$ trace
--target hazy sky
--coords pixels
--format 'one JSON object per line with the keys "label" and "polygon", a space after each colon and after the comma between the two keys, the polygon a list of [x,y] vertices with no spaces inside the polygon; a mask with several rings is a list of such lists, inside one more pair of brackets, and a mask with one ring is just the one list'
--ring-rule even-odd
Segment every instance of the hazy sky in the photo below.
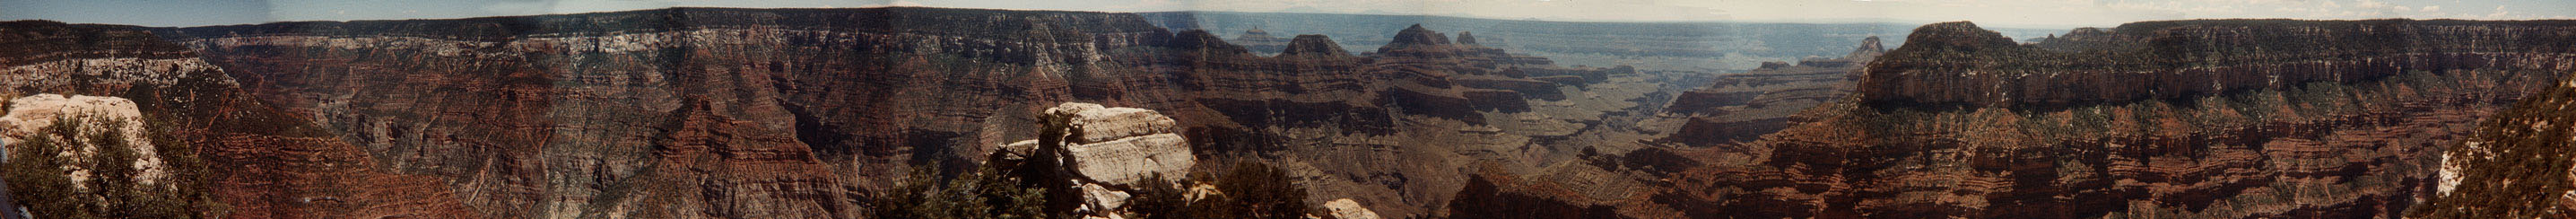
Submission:
{"label": "hazy sky", "polygon": [[157,26],[189,26],[309,20],[351,20],[472,17],[631,10],[681,6],[779,8],[912,6],[1138,12],[1199,10],[1208,11],[1293,12],[1439,15],[1492,18],[1586,21],[1703,21],[1836,22],[1875,21],[1914,22],[1969,20],[1988,26],[2050,28],[2086,26],[2111,26],[2131,21],[2209,18],[2290,18],[2313,19],[2421,18],[2492,19],[2576,19],[2576,0],[1281,0],[1259,1],[1177,0],[1032,0],[1028,1],[954,0],[457,0],[428,1],[400,0],[0,0],[0,19],[47,19],[78,23],[106,23]]}

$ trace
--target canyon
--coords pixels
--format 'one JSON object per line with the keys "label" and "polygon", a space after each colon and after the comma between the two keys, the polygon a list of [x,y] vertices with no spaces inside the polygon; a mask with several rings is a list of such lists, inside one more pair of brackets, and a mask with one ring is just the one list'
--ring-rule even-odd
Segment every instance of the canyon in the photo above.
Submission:
{"label": "canyon", "polygon": [[856,212],[851,203],[921,167],[949,173],[967,171],[1004,145],[1034,138],[1037,112],[1061,102],[1090,102],[1155,110],[1175,121],[1172,130],[1186,141],[1204,170],[1226,168],[1231,161],[1258,161],[1287,169],[1312,191],[1315,203],[1347,198],[1389,217],[1435,216],[1467,176],[1458,168],[1485,162],[1514,173],[1585,171],[1567,165],[1590,140],[1651,115],[1625,112],[1651,109],[1685,86],[1658,84],[1687,73],[1643,71],[1628,67],[1560,67],[1541,57],[1514,54],[1417,25],[1407,27],[1375,51],[1352,54],[1326,35],[1295,35],[1275,56],[1261,56],[1206,31],[1157,29],[1136,14],[919,8],[785,9],[679,8],[605,13],[441,20],[310,22],[153,29],[228,71],[249,95],[319,125],[398,173],[437,176],[482,217],[654,216],[691,217],[847,217]]}
{"label": "canyon", "polygon": [[[1249,166],[1276,167],[1301,188],[1315,215],[1348,218],[1495,218],[1970,217],[1976,218],[2529,216],[2551,214],[2576,199],[2505,194],[2568,193],[2560,114],[2576,57],[2576,22],[2421,20],[2203,20],[2138,22],[2019,41],[1973,23],[1891,24],[1595,23],[1405,16],[1191,12],[1122,13],[893,7],[828,9],[677,8],[572,14],[420,20],[317,21],[194,27],[147,27],[15,21],[0,24],[0,96],[40,98],[122,97],[146,125],[167,129],[223,173],[203,187],[228,208],[221,216],[247,218],[448,217],[533,218],[865,218],[897,183],[961,177],[991,163],[1019,163],[1061,155],[1080,195],[1082,216],[1119,217],[1150,182]],[[1075,127],[1060,154],[1041,148],[1052,121]]]}
{"label": "canyon", "polygon": [[233,80],[228,71],[201,59],[191,49],[159,38],[139,26],[81,25],[42,21],[0,22],[0,51],[0,66],[5,66],[5,89],[0,89],[0,96],[110,95],[127,100],[118,106],[131,107],[145,125],[164,127],[205,160],[207,166],[224,168],[225,173],[204,183],[213,199],[230,206],[219,216],[237,218],[329,218],[426,216],[471,217],[465,205],[435,177],[381,171],[365,149],[350,145],[299,117],[254,99]]}
{"label": "canyon", "polygon": [[1868,63],[1851,98],[1795,115],[1805,122],[1749,142],[1705,145],[1707,149],[1687,153],[1702,165],[1677,173],[1669,192],[1653,197],[1691,217],[1747,215],[1791,217],[2396,217],[2430,194],[2445,145],[2459,142],[2484,118],[2553,83],[2572,67],[2566,21],[2369,20],[2365,21],[2196,20],[2131,23],[2112,29],[2086,28],[2022,45],[1966,22],[1937,23],[1916,29],[1904,45]]}

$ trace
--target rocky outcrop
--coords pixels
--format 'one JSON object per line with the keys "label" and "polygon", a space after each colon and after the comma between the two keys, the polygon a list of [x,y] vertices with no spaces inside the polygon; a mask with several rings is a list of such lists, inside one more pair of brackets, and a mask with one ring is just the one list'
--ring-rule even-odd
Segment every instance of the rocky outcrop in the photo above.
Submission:
{"label": "rocky outcrop", "polygon": [[[1098,217],[1115,217],[1128,214],[1126,203],[1138,190],[1148,186],[1166,185],[1173,182],[1150,183],[1141,181],[1158,176],[1162,179],[1177,181],[1187,175],[1197,162],[1187,140],[1173,132],[1175,121],[1154,111],[1134,108],[1109,108],[1089,103],[1064,103],[1044,111],[1044,115],[1060,115],[1064,117],[1047,116],[1040,119],[1065,119],[1067,133],[1062,152],[1050,152],[1040,146],[1040,140],[1021,141],[1002,146],[994,153],[1001,153],[1002,162],[1011,163],[1048,162],[1034,159],[1060,157],[1055,163],[1066,164],[1060,172],[1069,173],[1072,189],[1077,189],[1083,204],[1075,213]],[[1063,153],[1058,156],[1044,156],[1038,153]]]}
{"label": "rocky outcrop", "polygon": [[[136,182],[151,184],[167,180],[167,168],[149,139],[145,137],[148,133],[143,125],[146,121],[142,113],[132,101],[122,98],[75,95],[70,97],[56,94],[38,94],[9,100],[6,115],[0,117],[0,146],[23,142],[26,136],[36,135],[46,127],[56,125],[61,121],[76,119],[93,122],[86,124],[70,124],[83,126],[96,125],[107,125],[112,127],[86,127],[78,130],[100,130],[113,129],[127,145],[94,145],[86,144],[71,148],[72,157],[90,157],[101,150],[101,146],[134,146],[130,150],[136,152],[137,160],[129,165],[140,172],[134,176]],[[75,166],[70,166],[71,178],[74,185],[80,185],[92,175],[90,170]],[[75,136],[103,135],[107,133],[74,133]]]}
{"label": "rocky outcrop", "polygon": [[[1068,140],[1072,145],[1067,147],[1071,167],[1085,180],[1127,188],[1137,186],[1139,181],[1151,176],[1160,175],[1167,179],[1176,179],[1187,174],[1196,162],[1187,141],[1175,132],[1175,121],[1154,111],[1135,108],[1105,108],[1097,104],[1081,103],[1065,103],[1055,108],[1047,109],[1047,113],[1073,115],[1071,123],[1081,134]],[[1010,145],[1014,150],[1029,151],[1036,141],[1023,141]]]}
{"label": "rocky outcrop", "polygon": [[[2433,193],[2442,147],[2471,132],[2472,124],[2531,92],[2548,86],[2572,64],[2563,42],[2576,24],[2559,21],[2353,21],[2201,20],[2130,23],[2099,38],[2089,33],[2066,34],[2085,37],[2020,46],[1964,23],[1933,24],[1918,29],[1905,45],[1869,63],[1854,100],[1826,104],[1795,116],[1814,119],[1743,144],[1718,146],[1686,154],[1706,164],[1671,176],[1672,190],[1652,198],[1690,217],[1854,217],[1871,216],[2024,218],[2031,217],[2396,217]],[[2052,44],[2084,41],[2085,46]]]}

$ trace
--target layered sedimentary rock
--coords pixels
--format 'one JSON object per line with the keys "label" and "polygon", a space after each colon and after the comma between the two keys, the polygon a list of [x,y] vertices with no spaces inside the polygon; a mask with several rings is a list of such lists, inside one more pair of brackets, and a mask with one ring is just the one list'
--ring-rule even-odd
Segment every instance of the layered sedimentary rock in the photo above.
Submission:
{"label": "layered sedimentary rock", "polygon": [[1709,87],[1680,94],[1664,111],[1671,116],[1687,118],[1675,132],[1664,139],[1667,142],[1701,146],[1749,141],[1800,123],[1793,115],[1819,105],[1841,101],[1853,93],[1853,86],[1860,80],[1861,63],[1866,63],[1885,51],[1876,37],[1863,39],[1853,52],[1839,58],[1802,60],[1796,64],[1781,62],[1766,63],[1760,68],[1744,73],[1719,76]]}
{"label": "layered sedimentary rock", "polygon": [[1347,51],[1327,36],[1321,35],[1298,35],[1283,48],[1279,56],[1313,56],[1329,58],[1334,57],[1345,57],[1351,55]]}
{"label": "layered sedimentary rock", "polygon": [[129,100],[142,121],[168,125],[170,134],[192,146],[210,169],[223,172],[204,188],[217,201],[229,206],[227,218],[364,218],[387,217],[474,217],[437,178],[381,172],[363,148],[352,146],[310,125],[309,120],[257,102],[240,88],[228,70],[202,60],[184,46],[165,41],[140,26],[75,25],[44,21],[0,22],[0,70],[0,96],[19,97],[45,93],[111,96]]}
{"label": "layered sedimentary rock", "polygon": [[[1511,171],[1537,171],[1557,160],[1570,160],[1575,151],[1603,141],[1580,141],[1602,133],[1629,127],[1624,112],[1661,102],[1649,94],[1663,91],[1658,76],[1639,74],[1631,68],[1568,68],[1512,61],[1518,56],[1495,49],[1454,44],[1427,27],[1411,27],[1405,41],[1362,56],[1337,55],[1338,51],[1262,57],[1224,47],[1189,44],[1154,47],[1159,50],[1109,54],[1123,63],[1143,65],[1150,72],[1129,81],[1162,81],[1171,96],[1187,102],[1141,98],[1143,105],[1179,119],[1184,134],[1205,160],[1259,159],[1313,180],[1301,182],[1313,192],[1309,197],[1345,197],[1372,204],[1374,213],[1395,217],[1435,215],[1465,181],[1461,166],[1483,161],[1510,163]],[[1333,44],[1328,38],[1302,37],[1290,48],[1317,48]],[[1536,76],[1592,75],[1602,80],[1539,81]],[[1182,42],[1198,31],[1185,31],[1172,41]],[[1583,87],[1593,83],[1621,85]],[[1546,74],[1514,74],[1544,70]]]}
{"label": "layered sedimentary rock", "polygon": [[[1138,185],[1139,181],[1150,176],[1159,175],[1167,179],[1177,179],[1185,175],[1197,164],[1187,140],[1176,133],[1175,121],[1154,111],[1135,108],[1107,108],[1097,104],[1081,103],[1067,103],[1048,109],[1046,113],[1060,113],[1072,115],[1070,123],[1079,130],[1080,136],[1069,136],[1066,154],[1071,171],[1089,182],[1112,184],[1125,188]],[[1003,146],[1003,150],[1021,156],[1036,152],[1038,140],[1028,140]]]}
{"label": "layered sedimentary rock", "polygon": [[[260,97],[314,118],[352,143],[365,146],[397,170],[444,177],[480,214],[497,217],[658,216],[665,211],[705,217],[817,217],[849,214],[854,192],[861,188],[884,186],[914,164],[972,165],[959,159],[981,147],[972,140],[984,120],[1027,103],[1066,97],[1064,82],[1103,72],[1089,54],[1146,41],[1157,31],[1127,16],[1091,13],[918,9],[794,9],[768,10],[684,8],[592,14],[447,20],[284,23],[169,29],[222,65],[240,67],[237,74]],[[710,202],[730,200],[744,204],[671,205],[666,209],[638,208],[665,200],[637,194],[676,193],[710,194]],[[734,145],[698,151],[661,145],[717,144]],[[759,211],[760,206],[809,206]],[[687,131],[672,127],[733,127]],[[775,189],[732,191],[741,187]]]}
{"label": "layered sedimentary rock", "polygon": [[[1007,162],[1014,166],[1032,162],[1060,163],[1064,169],[1043,170],[1062,172],[1079,192],[1083,204],[1075,213],[1093,217],[1115,217],[1129,212],[1125,205],[1137,190],[1147,186],[1164,185],[1142,181],[1154,177],[1176,181],[1187,175],[1197,163],[1187,140],[1174,132],[1175,121],[1152,110],[1125,107],[1111,108],[1089,103],[1065,103],[1047,110],[1042,113],[1063,117],[1045,116],[1040,119],[1065,119],[1067,136],[1062,136],[1062,151],[1050,151],[1039,144],[1039,140],[1022,141],[1006,145],[995,151],[1003,160],[988,162]],[[1052,157],[1038,153],[1059,153]],[[1033,160],[1045,158],[1059,158],[1055,160]]]}
{"label": "layered sedimentary rock", "polygon": [[[492,217],[826,217],[848,215],[856,192],[885,186],[913,167],[963,172],[999,145],[1033,138],[1035,114],[1053,103],[1077,101],[1151,109],[1173,119],[1166,134],[1084,140],[1137,143],[1185,142],[1198,160],[1257,160],[1277,163],[1308,179],[1312,197],[1349,197],[1371,204],[1376,213],[1399,217],[1431,214],[1464,182],[1461,166],[1472,161],[1498,161],[1525,171],[1568,160],[1602,130],[1626,129],[1641,109],[1657,109],[1660,78],[1632,68],[1548,67],[1546,59],[1451,43],[1426,28],[1415,28],[1424,44],[1393,47],[1387,55],[1359,56],[1332,50],[1330,38],[1300,37],[1297,55],[1261,56],[1204,31],[1173,32],[1151,27],[1134,14],[908,8],[842,9],[680,9],[448,20],[309,22],[160,29],[232,72],[257,97],[311,118],[346,142],[362,146],[392,170],[441,177],[475,212]],[[688,199],[654,199],[648,194],[702,196]],[[778,207],[781,211],[749,212],[753,207]]]}
{"label": "layered sedimentary rock", "polygon": [[1917,29],[1905,45],[1870,62],[1855,98],[1798,115],[1816,119],[1742,145],[1722,145],[1686,154],[1706,164],[1671,177],[1671,190],[1652,198],[1690,217],[1739,216],[1778,217],[2357,217],[2393,217],[2431,194],[2442,149],[2473,129],[2472,123],[2549,84],[2571,67],[2575,23],[2559,21],[2377,21],[2200,20],[2133,23],[2097,34],[2088,29],[2033,45],[2020,45],[1964,22],[1933,24]]}

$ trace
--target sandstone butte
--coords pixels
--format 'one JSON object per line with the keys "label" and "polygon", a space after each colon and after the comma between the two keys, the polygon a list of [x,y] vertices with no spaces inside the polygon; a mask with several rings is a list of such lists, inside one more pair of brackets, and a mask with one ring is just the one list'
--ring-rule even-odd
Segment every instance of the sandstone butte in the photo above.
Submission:
{"label": "sandstone butte", "polygon": [[[1382,48],[1352,54],[1324,35],[1299,35],[1267,57],[1203,31],[1158,29],[1136,14],[919,8],[785,9],[678,8],[621,12],[431,20],[320,22],[165,28],[18,21],[0,24],[0,97],[64,94],[127,98],[141,118],[170,121],[211,165],[230,171],[210,187],[236,218],[497,217],[864,218],[860,199],[914,167],[961,172],[1011,143],[1034,138],[1037,115],[1061,107],[1102,128],[1081,136],[1079,152],[1104,165],[1074,167],[1096,188],[1090,206],[1115,211],[1114,185],[1146,172],[1197,171],[1219,161],[1259,161],[1286,168],[1334,215],[1487,218],[1959,217],[2000,218],[2133,217],[2379,217],[2492,213],[2514,216],[2554,212],[2525,204],[2549,198],[2500,195],[2566,191],[2561,172],[2499,170],[2566,167],[2551,143],[2509,129],[2548,121],[2547,97],[2508,104],[2557,85],[2569,72],[2576,22],[2416,20],[2319,21],[2243,20],[2160,21],[2081,29],[2025,45],[1965,22],[1926,24],[1891,51],[1866,41],[1847,56],[1770,64],[1752,73],[1711,78],[1624,67],[1569,67],[1479,44],[1469,33],[1455,38],[1421,25],[1401,28]],[[2494,182],[2540,178],[2538,189]],[[1066,104],[1085,101],[1133,109]]]}

